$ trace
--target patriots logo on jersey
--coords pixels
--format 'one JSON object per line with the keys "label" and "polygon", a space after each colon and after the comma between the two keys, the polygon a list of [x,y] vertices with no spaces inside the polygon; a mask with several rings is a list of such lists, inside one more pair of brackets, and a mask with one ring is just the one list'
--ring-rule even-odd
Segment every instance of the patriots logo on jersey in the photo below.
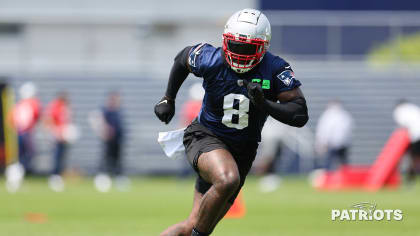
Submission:
{"label": "patriots logo on jersey", "polygon": [[277,78],[281,80],[286,86],[289,86],[292,82],[294,78],[294,74],[293,71],[289,70],[286,70],[282,72],[278,75],[277,74]]}
{"label": "patriots logo on jersey", "polygon": [[206,44],[201,44],[197,46],[190,54],[188,62],[190,66],[195,67],[196,67],[196,59],[197,57],[201,52],[202,47]]}

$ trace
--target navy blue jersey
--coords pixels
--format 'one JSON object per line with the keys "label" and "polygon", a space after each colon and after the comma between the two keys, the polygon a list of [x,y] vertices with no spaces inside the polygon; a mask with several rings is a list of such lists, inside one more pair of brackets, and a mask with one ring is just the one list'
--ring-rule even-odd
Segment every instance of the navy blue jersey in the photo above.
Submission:
{"label": "navy blue jersey", "polygon": [[279,93],[293,89],[302,85],[299,81],[294,78],[294,73],[290,66],[286,61],[279,57],[267,52],[261,62],[252,70],[245,74],[238,74],[234,72],[224,60],[221,48],[216,48],[208,44],[200,44],[195,46],[190,50],[188,62],[191,71],[195,76],[203,78],[203,87],[205,90],[205,94],[202,107],[198,119],[199,123],[211,130],[216,135],[226,140],[237,142],[259,142],[261,138],[261,131],[268,115],[266,112],[260,110],[252,104],[249,100],[246,87],[238,85],[238,80],[245,79],[261,84],[266,99],[276,102]]}

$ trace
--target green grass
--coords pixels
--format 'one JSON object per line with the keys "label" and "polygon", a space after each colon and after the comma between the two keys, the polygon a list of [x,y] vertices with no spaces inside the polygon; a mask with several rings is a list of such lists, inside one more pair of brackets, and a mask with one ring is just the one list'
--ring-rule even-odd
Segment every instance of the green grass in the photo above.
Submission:
{"label": "green grass", "polygon": [[[98,193],[94,190],[90,179],[69,181],[66,191],[62,193],[51,192],[47,187],[45,179],[30,179],[25,182],[23,187],[17,194],[7,194],[2,187],[0,191],[0,235],[15,236],[39,235],[50,236],[84,235],[88,236],[125,235],[157,235],[166,227],[185,218],[191,209],[193,183],[192,179],[185,181],[178,181],[172,178],[146,178],[133,180],[132,190],[128,192],[113,191],[107,194]],[[262,235],[266,236],[283,235],[291,236],[296,235],[367,235],[371,236],[380,235],[420,235],[420,186],[410,190],[385,191],[375,194],[359,192],[342,192],[338,193],[318,192],[309,187],[304,179],[286,179],[279,190],[273,193],[265,194],[259,192],[256,178],[250,178],[242,192],[247,208],[247,215],[241,219],[225,219],[218,226],[213,235],[245,236],[250,235]],[[363,201],[376,202],[379,209],[403,209],[404,219],[400,221],[362,222],[331,222],[331,208],[348,209],[350,205]],[[29,222],[24,216],[31,214],[45,214],[46,221],[42,223]]]}

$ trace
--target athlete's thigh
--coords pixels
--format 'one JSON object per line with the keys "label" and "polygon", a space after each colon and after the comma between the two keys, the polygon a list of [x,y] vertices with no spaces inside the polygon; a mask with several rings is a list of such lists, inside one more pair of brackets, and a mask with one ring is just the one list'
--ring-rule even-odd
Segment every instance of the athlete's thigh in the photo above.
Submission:
{"label": "athlete's thigh", "polygon": [[226,175],[229,177],[239,177],[239,172],[237,164],[233,156],[228,150],[224,149],[216,149],[209,152],[203,153],[198,157],[197,165],[200,177],[206,181],[210,183],[214,183],[216,181],[221,177],[225,177]]}

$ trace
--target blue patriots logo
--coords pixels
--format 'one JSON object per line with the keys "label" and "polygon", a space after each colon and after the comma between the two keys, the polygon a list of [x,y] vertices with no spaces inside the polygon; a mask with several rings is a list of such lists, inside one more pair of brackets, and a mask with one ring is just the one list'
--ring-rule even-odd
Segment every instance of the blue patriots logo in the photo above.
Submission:
{"label": "blue patriots logo", "polygon": [[196,60],[197,56],[201,53],[201,50],[204,45],[205,44],[201,44],[197,46],[190,54],[188,62],[190,66],[195,67],[196,67]]}
{"label": "blue patriots logo", "polygon": [[277,75],[277,78],[281,80],[286,86],[289,86],[292,82],[294,78],[294,74],[293,71],[289,70],[286,70]]}

